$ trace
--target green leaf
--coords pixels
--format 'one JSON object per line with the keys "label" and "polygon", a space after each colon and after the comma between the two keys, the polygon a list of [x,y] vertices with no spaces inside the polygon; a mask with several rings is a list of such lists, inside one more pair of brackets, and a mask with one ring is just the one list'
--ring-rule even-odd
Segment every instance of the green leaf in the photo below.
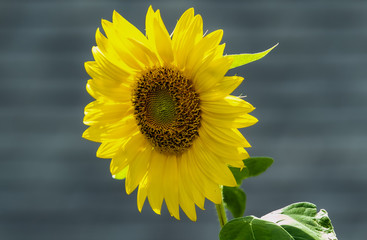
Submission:
{"label": "green leaf", "polygon": [[236,180],[238,185],[241,185],[243,179],[245,179],[249,177],[252,177],[257,176],[266,171],[268,167],[270,167],[274,161],[272,158],[268,157],[251,157],[244,160],[243,161],[245,166],[246,167],[241,170],[240,168],[230,167],[230,169],[232,172]]}
{"label": "green leaf", "polygon": [[244,162],[245,165],[248,170],[248,177],[252,177],[257,176],[266,171],[268,167],[270,167],[274,161],[272,158],[268,157],[250,157],[252,158],[245,159]]}
{"label": "green leaf", "polygon": [[295,239],[286,232],[283,228],[271,222],[257,218],[253,216],[245,216],[247,217],[236,218],[230,221],[224,225],[220,232],[219,236],[220,240],[293,240]]}
{"label": "green leaf", "polygon": [[230,68],[231,69],[256,61],[264,57],[265,56],[279,44],[277,42],[277,44],[267,50],[266,50],[262,52],[250,54],[249,53],[237,54],[232,55],[228,55],[226,56],[234,59]]}
{"label": "green leaf", "polygon": [[246,196],[245,192],[241,189],[237,187],[231,187],[223,186],[223,200],[225,204],[225,206],[232,214],[234,218],[240,217],[244,214],[246,206]]}
{"label": "green leaf", "polygon": [[261,218],[262,219],[273,222],[282,227],[296,240],[337,240],[333,227],[326,211],[322,209],[317,213],[317,208],[315,204],[304,202],[299,203],[295,203],[283,208],[270,213],[266,215]]}
{"label": "green leaf", "polygon": [[243,169],[233,167],[229,167],[229,168],[231,171],[236,180],[238,186],[240,186],[242,182],[243,179],[247,178],[248,174],[248,170],[247,168],[243,168]]}

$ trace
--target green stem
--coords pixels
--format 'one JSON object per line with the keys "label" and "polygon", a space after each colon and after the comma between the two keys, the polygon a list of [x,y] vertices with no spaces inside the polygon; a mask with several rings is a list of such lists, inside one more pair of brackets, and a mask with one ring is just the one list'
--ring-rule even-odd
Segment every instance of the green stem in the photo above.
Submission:
{"label": "green stem", "polygon": [[[215,204],[216,208],[219,221],[221,228],[227,223],[227,218],[223,203],[223,198],[222,201],[220,204]],[[222,194],[223,196],[223,193]]]}

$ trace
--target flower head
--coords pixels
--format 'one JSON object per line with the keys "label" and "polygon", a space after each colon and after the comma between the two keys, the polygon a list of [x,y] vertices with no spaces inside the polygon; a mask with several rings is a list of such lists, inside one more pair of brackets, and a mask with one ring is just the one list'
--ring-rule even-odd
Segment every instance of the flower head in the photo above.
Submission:
{"label": "flower head", "polygon": [[195,204],[203,210],[205,198],[217,204],[222,201],[220,185],[235,186],[236,182],[228,166],[243,167],[243,160],[249,156],[244,148],[251,147],[238,129],[255,124],[257,120],[248,114],[255,108],[241,98],[229,95],[242,81],[242,76],[224,76],[232,65],[233,57],[223,55],[225,44],[220,44],[224,32],[220,30],[204,35],[201,15],[194,15],[194,9],[188,9],[180,18],[172,34],[169,34],[161,18],[159,10],[155,11],[150,6],[146,18],[146,36],[115,11],[112,22],[101,20],[106,37],[98,29],[96,33],[97,46],[91,48],[95,61],[85,63],[86,72],[93,78],[87,82],[87,91],[95,100],[85,107],[84,123],[90,127],[83,134],[84,138],[101,143],[97,153],[97,157],[111,159],[110,171],[115,179],[125,179],[126,192],[129,194],[138,188],[137,204],[140,212],[147,197],[154,212],[159,214],[164,200],[171,215],[179,220],[179,205],[191,220],[196,221]]}

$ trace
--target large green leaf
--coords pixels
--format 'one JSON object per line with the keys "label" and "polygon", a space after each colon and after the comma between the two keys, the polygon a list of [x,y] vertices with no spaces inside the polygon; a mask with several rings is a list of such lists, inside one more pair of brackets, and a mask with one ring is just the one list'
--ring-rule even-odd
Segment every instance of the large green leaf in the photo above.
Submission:
{"label": "large green leaf", "polygon": [[237,187],[231,187],[223,186],[223,200],[225,204],[225,206],[232,214],[234,218],[240,217],[244,214],[246,206],[246,196],[245,192],[241,189]]}
{"label": "large green leaf", "polygon": [[288,233],[281,227],[271,222],[257,218],[253,216],[248,216],[246,217],[236,218],[230,221],[224,225],[220,232],[219,236],[220,240],[295,240]]}
{"label": "large green leaf", "polygon": [[229,167],[232,172],[236,180],[238,185],[241,185],[243,179],[250,177],[258,176],[259,175],[267,170],[267,168],[271,166],[274,160],[272,158],[268,157],[251,157],[244,160],[243,161],[245,166],[242,170],[238,168],[233,167]]}
{"label": "large green leaf", "polygon": [[267,50],[266,50],[262,52],[249,54],[249,53],[238,54],[232,55],[227,55],[227,57],[232,58],[234,59],[230,68],[231,69],[256,61],[264,57],[265,56],[279,44],[277,44],[275,45]]}
{"label": "large green leaf", "polygon": [[282,227],[296,240],[337,240],[333,227],[326,211],[322,209],[317,213],[317,208],[315,204],[304,202],[299,203],[295,203],[283,208],[270,213],[262,217],[261,219],[273,222]]}

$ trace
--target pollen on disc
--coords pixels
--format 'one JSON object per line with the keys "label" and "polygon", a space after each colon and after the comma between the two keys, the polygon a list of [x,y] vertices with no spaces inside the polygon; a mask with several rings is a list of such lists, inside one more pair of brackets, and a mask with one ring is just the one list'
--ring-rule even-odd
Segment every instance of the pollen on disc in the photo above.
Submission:
{"label": "pollen on disc", "polygon": [[138,77],[132,98],[132,102],[134,107],[134,114],[141,132],[156,149],[163,153],[172,154],[178,154],[183,152],[191,146],[194,140],[198,135],[198,130],[200,126],[201,117],[200,102],[199,96],[194,88],[191,80],[187,78],[179,71],[173,68],[159,67],[147,71]]}

